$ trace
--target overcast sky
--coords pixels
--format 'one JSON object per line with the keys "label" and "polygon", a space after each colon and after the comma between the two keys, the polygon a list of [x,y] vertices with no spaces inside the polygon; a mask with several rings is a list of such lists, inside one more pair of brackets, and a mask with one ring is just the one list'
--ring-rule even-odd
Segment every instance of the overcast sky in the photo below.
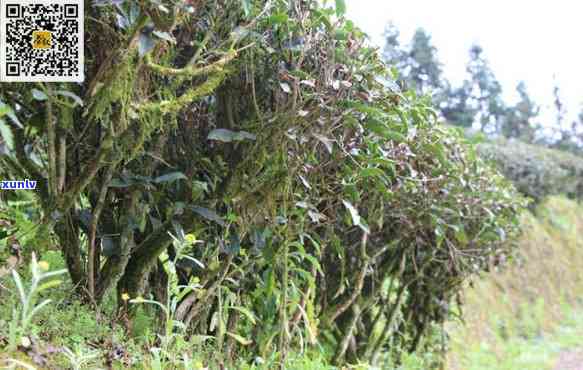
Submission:
{"label": "overcast sky", "polygon": [[531,95],[546,111],[545,117],[549,117],[549,111],[552,104],[553,75],[555,74],[571,119],[583,109],[583,2],[576,0],[412,0],[401,1],[380,0],[346,0],[349,18],[368,34],[376,45],[382,46],[383,42],[381,35],[387,22],[393,21],[401,32],[401,44],[408,44],[416,27],[423,27],[431,34],[433,43],[438,48],[440,61],[444,64],[444,75],[456,85],[463,81],[470,45],[477,41],[484,49],[485,54],[497,78],[502,84],[506,101],[511,102],[516,100],[515,87],[520,80],[524,80]]}

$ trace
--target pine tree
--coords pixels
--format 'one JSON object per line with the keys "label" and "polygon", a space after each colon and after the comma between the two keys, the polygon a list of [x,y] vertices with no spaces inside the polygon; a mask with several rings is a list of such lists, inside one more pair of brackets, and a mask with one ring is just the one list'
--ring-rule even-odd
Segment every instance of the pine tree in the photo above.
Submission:
{"label": "pine tree", "polygon": [[436,47],[431,44],[431,36],[423,29],[419,27],[414,34],[408,54],[408,61],[410,65],[410,69],[407,78],[411,86],[420,94],[426,94],[431,92],[435,93],[443,87],[442,78],[442,69],[441,64],[438,60]]}
{"label": "pine tree", "polygon": [[399,41],[400,33],[398,29],[394,23],[390,22],[386,26],[383,35],[385,43],[382,55],[384,60],[389,64],[397,67],[398,69],[402,67],[402,63],[404,59],[405,53],[401,46]]}
{"label": "pine tree", "polygon": [[442,66],[437,57],[437,48],[431,44],[431,38],[428,32],[421,28],[417,29],[408,47],[402,46],[399,39],[400,33],[398,29],[394,23],[389,23],[385,28],[384,34],[385,42],[383,53],[383,57],[386,62],[397,69],[399,73],[399,80],[405,83],[406,86],[416,91],[420,95],[431,93],[434,98],[438,97],[444,88],[445,84],[442,78]]}
{"label": "pine tree", "polygon": [[558,139],[550,145],[552,147],[577,153],[583,153],[583,110],[579,113],[578,117],[569,124],[565,124],[565,118],[567,113],[561,95],[560,86],[555,82],[553,89],[555,116],[555,121],[554,130]]}
{"label": "pine tree", "polygon": [[484,56],[483,49],[480,45],[474,44],[470,49],[470,60],[466,69],[470,78],[472,100],[475,108],[478,112],[478,117],[480,125],[482,131],[491,132],[499,132],[506,109],[502,97],[502,89],[500,84],[497,80],[487,60]]}
{"label": "pine tree", "polygon": [[464,81],[463,86],[454,89],[448,82],[443,92],[443,100],[440,104],[440,109],[443,116],[448,123],[464,127],[471,127],[475,119],[477,113],[477,109],[471,105],[471,85],[469,81]]}
{"label": "pine tree", "polygon": [[513,106],[507,108],[501,130],[502,135],[508,138],[519,138],[524,141],[531,142],[534,140],[535,128],[532,119],[539,115],[540,109],[534,101],[530,97],[527,90],[525,82],[522,81],[517,84],[516,90],[520,97],[519,102]]}
{"label": "pine tree", "polygon": [[571,139],[571,135],[570,130],[566,130],[564,126],[564,122],[566,114],[566,110],[562,99],[560,87],[556,81],[553,87],[553,103],[555,112],[555,120],[553,128],[554,133],[557,140],[550,145],[555,148],[564,149],[568,149]]}

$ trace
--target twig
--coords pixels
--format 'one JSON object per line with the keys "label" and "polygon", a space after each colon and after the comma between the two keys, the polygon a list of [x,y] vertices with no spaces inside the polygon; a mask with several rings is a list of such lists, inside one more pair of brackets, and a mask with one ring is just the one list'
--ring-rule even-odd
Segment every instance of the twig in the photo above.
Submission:
{"label": "twig", "polygon": [[403,284],[399,289],[396,301],[391,307],[380,335],[375,344],[373,348],[372,354],[370,359],[370,363],[373,364],[378,356],[380,350],[383,342],[384,342],[389,330],[393,323],[398,308],[400,307],[402,298],[406,289],[409,284]]}
{"label": "twig", "polygon": [[355,286],[353,291],[351,295],[343,302],[334,307],[329,310],[328,314],[325,315],[324,322],[325,325],[330,325],[334,320],[348,309],[354,302],[360,294],[364,285],[365,276],[367,271],[369,267],[369,260],[366,256],[367,233],[363,233],[361,244],[361,257],[364,256],[362,259],[362,267],[357,277]]}
{"label": "twig", "polygon": [[337,350],[334,361],[336,364],[341,363],[345,356],[345,354],[357,323],[360,317],[361,311],[359,305],[355,304],[352,308],[352,315],[353,315],[346,331],[344,334],[343,338],[338,347]]}
{"label": "twig", "polygon": [[[207,289],[202,297],[198,301],[196,305],[192,306],[192,308],[184,321],[184,325],[188,326],[194,317],[198,315],[204,304],[208,304],[207,299],[215,293],[227,276],[231,262],[233,258],[232,254],[228,256],[228,257],[220,277]],[[192,291],[190,299],[190,302],[193,302],[196,298],[196,294]]]}
{"label": "twig", "polygon": [[210,39],[212,34],[212,28],[209,28],[206,33],[203,39],[199,45],[199,47],[193,56],[186,65],[190,66],[195,64],[195,63],[200,57],[206,45]]}
{"label": "twig", "polygon": [[58,186],[58,192],[61,193],[63,192],[65,187],[66,171],[66,137],[64,134],[59,137],[59,158],[58,167],[59,171]]}

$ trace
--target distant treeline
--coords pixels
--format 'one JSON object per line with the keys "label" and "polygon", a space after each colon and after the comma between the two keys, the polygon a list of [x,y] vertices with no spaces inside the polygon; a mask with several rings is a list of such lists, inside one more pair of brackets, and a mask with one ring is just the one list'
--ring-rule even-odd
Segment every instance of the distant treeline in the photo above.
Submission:
{"label": "distant treeline", "polygon": [[522,141],[583,154],[583,110],[573,122],[566,121],[566,111],[558,84],[553,87],[554,107],[554,122],[540,122],[540,106],[530,97],[525,83],[521,82],[515,87],[520,98],[516,104],[509,104],[503,100],[501,86],[488,62],[482,47],[477,44],[472,45],[469,51],[469,58],[466,68],[466,77],[460,86],[453,86],[443,75],[442,65],[437,56],[437,48],[432,44],[430,34],[422,28],[417,29],[408,45],[402,45],[399,38],[399,31],[394,24],[390,23],[385,27],[383,56],[386,62],[394,68],[398,75],[399,82],[420,94],[427,94],[431,96],[443,119],[452,124],[468,128],[476,128],[490,136],[517,138]]}

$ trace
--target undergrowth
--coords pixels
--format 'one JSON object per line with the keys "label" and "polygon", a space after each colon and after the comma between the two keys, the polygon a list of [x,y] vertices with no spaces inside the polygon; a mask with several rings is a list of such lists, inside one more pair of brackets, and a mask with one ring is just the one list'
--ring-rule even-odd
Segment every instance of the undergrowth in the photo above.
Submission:
{"label": "undergrowth", "polygon": [[[55,279],[65,265],[60,253],[50,250],[42,254],[42,260],[37,262],[34,255],[28,270],[24,265],[10,277],[5,276],[0,280],[2,287],[0,294],[0,317],[5,318],[12,317],[13,312],[21,313],[28,302],[20,300],[18,280],[26,293],[31,292],[35,302],[48,302],[40,310],[36,310],[24,326],[19,319],[14,321],[0,319],[0,366],[8,368],[25,368],[29,369],[52,368],[89,369],[107,367],[117,369],[127,368],[140,369],[219,369],[219,356],[213,349],[213,337],[194,336],[187,339],[178,323],[172,319],[175,306],[173,302],[161,303],[141,298],[126,300],[127,304],[135,304],[136,318],[130,328],[117,312],[115,300],[110,296],[99,311],[79,301],[69,278],[62,282]],[[330,349],[321,346],[302,353],[296,352],[289,353],[284,368],[301,370],[316,369],[339,369],[329,364]],[[424,369],[435,361],[434,354],[428,353],[404,354],[400,367],[393,362],[387,354],[381,360],[382,365],[374,369],[401,369],[405,370]],[[256,357],[251,363],[246,359],[238,359],[233,368],[249,370],[268,370],[278,366],[279,354],[272,353],[265,357]],[[342,369],[372,369],[367,363],[347,365]],[[168,291],[175,289],[177,282],[169,280]],[[160,311],[165,320],[157,326]],[[18,338],[12,338],[16,327]],[[38,284],[40,280],[47,285]]]}

